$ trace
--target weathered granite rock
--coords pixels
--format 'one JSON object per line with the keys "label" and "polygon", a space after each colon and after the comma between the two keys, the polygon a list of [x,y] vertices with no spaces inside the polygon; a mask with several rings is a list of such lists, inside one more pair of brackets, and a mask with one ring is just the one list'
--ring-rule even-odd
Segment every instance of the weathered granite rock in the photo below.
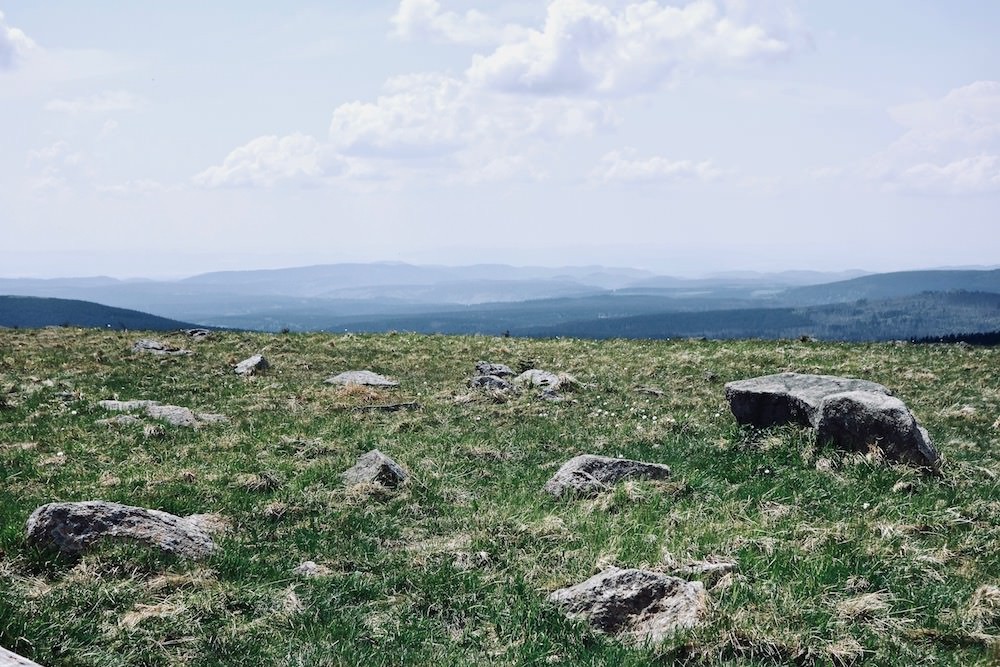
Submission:
{"label": "weathered granite rock", "polygon": [[935,468],[940,465],[940,458],[926,430],[920,426],[911,412],[900,399],[888,395],[863,391],[849,391],[828,396],[822,401],[816,438],[821,442],[833,442],[837,447],[852,451],[867,451],[869,444],[877,445],[889,459],[911,464]]}
{"label": "weathered granite rock", "polygon": [[166,355],[173,356],[190,354],[190,351],[183,349],[151,339],[142,339],[133,344],[132,351],[136,353],[148,353],[158,355]]}
{"label": "weathered granite rock", "polygon": [[196,340],[201,340],[209,338],[211,334],[210,330],[202,328],[191,328],[182,330],[183,333],[189,337]]}
{"label": "weathered granite rock", "polygon": [[832,394],[850,391],[861,391],[891,395],[891,391],[879,384],[864,380],[834,376],[791,373],[782,373],[726,383],[725,387],[726,397],[738,422],[761,428],[788,423],[794,423],[806,426],[817,426],[819,419],[820,405],[824,398]]}
{"label": "weathered granite rock", "polygon": [[51,503],[38,507],[28,518],[26,526],[28,540],[35,544],[55,547],[64,553],[79,553],[101,539],[109,538],[136,540],[186,558],[204,558],[217,548],[209,534],[200,527],[197,522],[161,511],[102,501]]}
{"label": "weathered granite rock", "polygon": [[670,468],[662,464],[642,462],[628,459],[614,458],[592,455],[581,455],[568,460],[544,486],[544,490],[554,496],[559,497],[565,494],[581,496],[591,496],[609,488],[619,481],[630,479],[664,479],[670,476]]}
{"label": "weathered granite rock", "polygon": [[494,375],[481,375],[469,379],[469,387],[477,389],[483,389],[499,391],[512,391],[516,388],[510,382],[501,377]]}
{"label": "weathered granite rock", "polygon": [[384,376],[368,370],[353,370],[351,371],[346,371],[330,377],[325,380],[326,383],[346,386],[349,385],[358,385],[388,387],[397,387],[399,383]]}
{"label": "weathered granite rock", "polygon": [[360,456],[355,465],[341,474],[346,485],[355,485],[365,483],[376,483],[389,487],[395,487],[407,479],[408,475],[396,462],[376,448]]}
{"label": "weathered granite rock", "polygon": [[703,619],[707,610],[707,597],[703,583],[696,581],[689,582],[682,579],[651,571],[612,567],[576,585],[558,590],[550,594],[548,600],[563,608],[569,617],[583,619],[602,632],[628,637],[638,641],[660,642],[672,636],[677,630],[697,626]]}
{"label": "weathered granite rock", "polygon": [[269,368],[269,364],[264,356],[258,354],[250,357],[240,362],[235,366],[234,371],[237,375],[249,376],[258,374]]}
{"label": "weathered granite rock", "polygon": [[522,386],[547,388],[555,391],[559,389],[561,381],[557,374],[541,369],[529,369],[520,374],[514,379],[514,383]]}
{"label": "weathered granite rock", "polygon": [[196,428],[208,424],[226,421],[227,417],[221,414],[207,413],[196,413],[186,407],[163,405],[156,401],[144,400],[119,401],[115,400],[103,400],[98,403],[104,409],[123,412],[142,411],[152,418],[162,420],[171,425]]}
{"label": "weathered granite rock", "polygon": [[475,370],[478,375],[485,376],[509,377],[515,375],[515,372],[509,367],[503,364],[496,364],[484,361],[478,361],[475,365]]}

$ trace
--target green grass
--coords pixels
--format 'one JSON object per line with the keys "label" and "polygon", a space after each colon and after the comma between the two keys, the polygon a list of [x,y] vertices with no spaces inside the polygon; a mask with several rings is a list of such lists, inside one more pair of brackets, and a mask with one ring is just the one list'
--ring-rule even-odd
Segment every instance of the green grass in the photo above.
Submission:
{"label": "green grass", "polygon": [[[1000,350],[959,346],[865,345],[778,341],[591,341],[397,335],[218,334],[206,341],[172,340],[194,350],[193,356],[163,359],[129,353],[138,333],[50,329],[0,332],[0,583],[0,644],[47,665],[581,664],[585,665],[708,664],[994,664],[1000,657],[1000,589],[1000,564],[1000,429]],[[940,477],[817,446],[810,431],[787,427],[754,434],[737,427],[724,400],[723,382],[786,370],[862,377],[886,384],[912,408],[946,459]],[[711,603],[707,624],[657,646],[630,646],[566,619],[544,600],[548,591],[582,580],[605,565],[664,568],[667,554],[678,560],[723,556],[739,561],[736,575],[707,582]],[[135,544],[104,544],[76,560],[25,545],[24,522],[34,508],[46,502],[103,499],[185,514],[216,512],[231,523],[217,553],[203,562],[184,561]],[[674,472],[670,481],[625,483],[595,499],[555,501],[540,489],[563,461],[584,452],[668,463]],[[500,403],[464,386],[478,359],[570,372],[583,385],[556,404],[526,394]],[[230,416],[230,422],[195,430],[167,426],[162,437],[145,437],[142,426],[103,427],[99,399],[150,399]],[[412,473],[399,490],[344,489],[339,474],[376,446]],[[372,392],[344,391],[321,383],[326,376],[352,368],[369,368],[401,380],[398,390]],[[271,361],[271,371],[248,381],[233,375],[232,364],[259,351]],[[419,412],[352,412],[360,404],[411,400],[422,403]],[[305,580],[290,571],[307,559],[329,567],[330,576]],[[637,386],[659,387],[663,396],[635,392]]]}

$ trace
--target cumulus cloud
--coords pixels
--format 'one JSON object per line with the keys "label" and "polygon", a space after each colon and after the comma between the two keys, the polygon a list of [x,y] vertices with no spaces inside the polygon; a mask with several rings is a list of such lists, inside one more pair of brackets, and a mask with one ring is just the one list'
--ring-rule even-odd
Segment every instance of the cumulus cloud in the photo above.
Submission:
{"label": "cumulus cloud", "polygon": [[711,161],[671,160],[661,156],[653,156],[645,158],[636,158],[634,149],[623,151],[611,151],[604,155],[599,166],[592,175],[595,180],[606,183],[668,183],[686,181],[699,181],[706,182],[715,180],[722,176],[724,172],[713,165]]}
{"label": "cumulus cloud", "polygon": [[0,70],[7,70],[14,69],[30,51],[37,48],[35,42],[22,31],[16,28],[7,25],[4,20],[4,15],[0,11]]}
{"label": "cumulus cloud", "polygon": [[527,32],[524,27],[514,24],[502,24],[497,22],[488,15],[473,9],[461,14],[457,12],[443,10],[438,0],[401,0],[396,12],[391,18],[394,36],[405,39],[437,39],[453,43],[470,45],[497,44],[519,38]]}
{"label": "cumulus cloud", "polygon": [[1000,81],[980,81],[954,89],[941,98],[897,106],[889,110],[890,117],[906,131],[886,150],[872,158],[866,168],[868,175],[891,189],[917,193],[961,195],[1000,191]]}
{"label": "cumulus cloud", "polygon": [[196,175],[193,180],[196,185],[209,188],[218,187],[260,186],[271,187],[280,184],[313,185],[336,170],[333,161],[328,159],[322,145],[314,137],[299,133],[281,137],[272,135],[259,137],[232,151],[220,165],[211,167]]}
{"label": "cumulus cloud", "polygon": [[89,96],[76,98],[70,100],[56,99],[47,102],[44,107],[46,111],[66,113],[74,115],[84,113],[104,113],[134,110],[144,105],[144,99],[126,91],[108,91]]}
{"label": "cumulus cloud", "polygon": [[595,94],[618,96],[646,92],[670,80],[679,69],[689,67],[731,65],[786,56],[794,49],[794,43],[785,30],[772,30],[762,22],[754,22],[755,16],[744,2],[720,6],[711,0],[696,0],[680,8],[650,0],[626,5],[618,11],[589,0],[554,0],[549,4],[544,28],[528,30],[522,38],[502,44],[490,55],[476,55],[467,73],[470,80],[482,86],[509,92],[548,95],[572,95]]}

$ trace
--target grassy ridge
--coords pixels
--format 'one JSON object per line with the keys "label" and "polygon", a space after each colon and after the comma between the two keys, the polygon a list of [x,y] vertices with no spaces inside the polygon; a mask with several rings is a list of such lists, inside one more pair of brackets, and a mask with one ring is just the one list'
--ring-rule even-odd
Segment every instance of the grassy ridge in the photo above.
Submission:
{"label": "grassy ridge", "polygon": [[[0,584],[0,643],[48,665],[285,664],[702,664],[991,664],[1000,630],[1000,588],[1000,503],[998,350],[948,346],[818,344],[781,341],[579,341],[400,335],[276,335],[225,333],[195,344],[194,356],[165,359],[128,353],[136,334],[78,330],[0,331]],[[785,370],[865,377],[888,385],[913,409],[947,459],[942,477],[818,447],[809,432],[789,427],[756,434],[741,430],[727,412],[722,382]],[[737,575],[711,582],[709,623],[657,647],[630,647],[565,619],[544,601],[546,591],[582,580],[604,565],[664,567],[666,561],[714,555],[737,558]],[[201,563],[182,561],[133,545],[106,545],[74,561],[24,545],[23,524],[33,507],[46,502],[97,498],[162,509],[174,513],[219,512],[232,524],[217,555]],[[668,483],[627,483],[593,500],[554,501],[539,489],[561,463],[579,453],[618,455],[669,464],[675,473]],[[560,403],[541,402],[529,393],[501,403],[466,390],[465,383],[477,358],[570,372],[583,384]],[[145,434],[142,426],[103,427],[97,400],[147,398],[231,416],[229,424]],[[409,469],[412,479],[398,491],[343,488],[338,474],[375,446]],[[326,375],[350,368],[372,368],[402,381],[394,391],[341,390],[321,384]],[[231,364],[259,351],[269,357],[272,372],[248,381],[234,376]],[[354,412],[352,406],[417,399],[425,408],[416,412]],[[306,559],[329,567],[327,577],[305,580],[290,571]],[[658,386],[663,396],[635,392],[636,386]]]}

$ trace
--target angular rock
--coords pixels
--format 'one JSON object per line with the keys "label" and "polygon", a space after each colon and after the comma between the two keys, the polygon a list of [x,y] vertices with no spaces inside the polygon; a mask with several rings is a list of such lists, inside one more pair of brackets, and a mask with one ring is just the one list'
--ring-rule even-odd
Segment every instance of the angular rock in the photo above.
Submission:
{"label": "angular rock", "polygon": [[34,510],[27,520],[26,528],[28,541],[43,546],[53,546],[65,553],[80,553],[98,540],[107,538],[136,540],[180,556],[198,559],[209,555],[217,548],[209,534],[194,521],[161,511],[102,501],[48,503]]}
{"label": "angular rock", "polygon": [[501,391],[511,391],[516,388],[510,382],[499,376],[493,375],[481,375],[469,379],[469,387],[477,389],[483,389]]}
{"label": "angular rock", "polygon": [[386,387],[397,387],[399,383],[381,375],[368,370],[353,370],[351,371],[346,371],[330,377],[325,380],[326,383],[345,386],[352,385],[377,386]]}
{"label": "angular rock", "polygon": [[346,485],[354,485],[366,483],[376,483],[389,487],[395,487],[407,479],[408,475],[397,463],[376,448],[360,456],[354,466],[342,473],[342,477]]}
{"label": "angular rock", "polygon": [[547,599],[563,608],[569,617],[584,619],[599,631],[629,637],[638,641],[660,642],[672,636],[677,630],[697,626],[703,619],[707,610],[707,597],[703,583],[696,581],[690,582],[657,572],[611,567],[581,583],[552,592]]}
{"label": "angular rock", "polygon": [[839,448],[851,451],[867,451],[869,444],[877,445],[889,459],[906,463],[934,468],[940,466],[940,458],[926,430],[920,426],[910,411],[900,399],[883,394],[861,391],[849,391],[828,396],[822,401],[816,439],[821,442],[832,442]]}
{"label": "angular rock", "polygon": [[561,382],[559,376],[551,372],[540,369],[529,369],[520,374],[514,379],[514,383],[524,386],[531,387],[535,387],[548,388],[554,391],[559,389]]}
{"label": "angular rock", "polygon": [[834,376],[790,373],[782,373],[738,381],[730,382],[725,385],[726,398],[735,417],[740,424],[747,424],[760,428],[790,423],[806,426],[817,426],[819,419],[820,404],[826,396],[847,391],[863,391],[887,395],[891,395],[891,391],[879,384],[864,380]]}
{"label": "angular rock", "polygon": [[581,455],[568,460],[543,487],[545,491],[556,497],[564,495],[591,496],[611,487],[617,482],[628,479],[664,479],[670,476],[670,469],[667,465],[593,455]]}
{"label": "angular rock", "polygon": [[484,361],[478,361],[475,365],[475,370],[478,375],[483,376],[488,376],[507,377],[514,376],[515,372],[509,367],[503,364],[496,364]]}
{"label": "angular rock", "polygon": [[226,421],[227,417],[221,414],[207,413],[196,413],[189,409],[184,407],[169,405],[163,405],[156,401],[144,400],[119,401],[115,400],[103,400],[98,403],[104,409],[115,411],[129,412],[141,410],[146,413],[149,417],[162,420],[171,425],[196,428],[208,424]]}
{"label": "angular rock", "polygon": [[201,340],[209,338],[211,334],[210,330],[202,328],[183,329],[182,331],[185,335],[196,340]]}
{"label": "angular rock", "polygon": [[151,339],[142,339],[133,344],[132,351],[136,353],[148,353],[158,355],[166,355],[173,356],[190,354],[190,351],[183,349]]}
{"label": "angular rock", "polygon": [[258,354],[250,357],[238,363],[234,368],[234,372],[239,375],[248,376],[255,375],[269,368],[269,364],[263,355]]}

